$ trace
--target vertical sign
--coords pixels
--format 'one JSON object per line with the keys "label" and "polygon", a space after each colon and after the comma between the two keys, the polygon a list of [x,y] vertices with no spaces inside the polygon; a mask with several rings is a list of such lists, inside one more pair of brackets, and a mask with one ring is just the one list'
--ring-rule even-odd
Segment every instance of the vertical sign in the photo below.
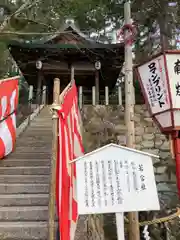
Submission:
{"label": "vertical sign", "polygon": [[145,93],[148,99],[148,103],[149,103],[151,110],[153,114],[161,112],[166,110],[170,108],[169,94],[167,90],[167,78],[165,68],[164,56],[162,55],[145,64],[141,65],[143,66],[138,67],[138,71],[141,78],[142,84],[144,88]]}
{"label": "vertical sign", "polygon": [[168,69],[169,81],[171,93],[172,101],[172,108],[180,108],[180,54],[166,54],[167,68]]}

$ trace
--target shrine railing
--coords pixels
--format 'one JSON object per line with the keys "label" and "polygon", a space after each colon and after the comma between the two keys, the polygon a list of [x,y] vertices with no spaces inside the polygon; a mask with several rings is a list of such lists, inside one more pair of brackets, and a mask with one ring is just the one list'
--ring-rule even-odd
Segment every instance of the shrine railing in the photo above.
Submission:
{"label": "shrine railing", "polygon": [[78,94],[79,106],[81,109],[83,105],[107,105],[105,106],[112,105],[120,105],[120,107],[123,103],[122,91],[121,87],[117,87],[117,88],[113,90],[109,90],[109,88],[107,85],[104,89],[104,90],[97,91],[96,87],[94,86],[93,85],[92,89],[86,89],[81,86],[78,89]]}
{"label": "shrine railing", "polygon": [[22,91],[19,96],[19,100],[18,107],[16,111],[17,127],[25,120],[38,108],[42,105],[46,104],[46,98],[47,92],[46,87],[42,87],[44,88],[40,91],[38,93],[37,91],[33,91],[33,88],[30,86],[28,95],[23,93]]}

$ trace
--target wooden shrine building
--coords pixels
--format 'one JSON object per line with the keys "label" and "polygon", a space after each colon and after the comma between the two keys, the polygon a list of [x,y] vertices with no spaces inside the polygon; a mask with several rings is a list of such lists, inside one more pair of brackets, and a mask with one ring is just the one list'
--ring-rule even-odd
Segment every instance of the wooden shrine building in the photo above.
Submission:
{"label": "wooden shrine building", "polygon": [[[74,70],[76,85],[81,86],[86,90],[87,94],[91,91],[92,86],[96,86],[96,90],[97,100],[99,97],[99,92],[103,92],[106,86],[108,86],[110,90],[114,88],[121,70],[124,60],[124,44],[105,44],[91,39],[84,34],[71,22],[69,22],[60,29],[58,34],[50,37],[46,37],[39,40],[29,41],[12,41],[8,43],[8,47],[12,56],[13,57],[29,85],[33,85],[35,89],[40,90],[42,85],[46,85],[48,90],[48,103],[51,104],[52,102],[53,79],[56,77],[60,78],[62,91],[69,82],[71,77],[71,67],[73,66]],[[101,69],[96,71],[95,64],[98,60],[101,64]],[[42,64],[42,68],[38,70],[36,65],[39,60]]]}

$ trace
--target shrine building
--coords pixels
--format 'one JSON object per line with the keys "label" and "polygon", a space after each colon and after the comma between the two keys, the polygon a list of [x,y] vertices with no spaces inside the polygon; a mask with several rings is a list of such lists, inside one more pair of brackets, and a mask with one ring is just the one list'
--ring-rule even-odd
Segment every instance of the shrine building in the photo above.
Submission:
{"label": "shrine building", "polygon": [[[44,37],[39,40],[29,41],[21,40],[15,40],[8,43],[8,47],[12,56],[14,59],[29,85],[33,85],[34,89],[40,92],[44,84],[47,88],[47,100],[48,104],[52,104],[53,88],[53,79],[57,77],[60,79],[61,87],[61,91],[64,89],[71,79],[71,71],[73,66],[74,72],[74,76],[77,87],[82,86],[84,94],[87,99],[90,93],[91,95],[92,87],[95,86],[97,105],[101,98],[105,93],[105,87],[108,87],[110,92],[115,86],[123,65],[124,59],[124,43],[116,44],[106,44],[93,40],[78,29],[72,21],[70,21],[61,28],[56,35],[49,37]],[[96,66],[100,63],[100,66]]]}

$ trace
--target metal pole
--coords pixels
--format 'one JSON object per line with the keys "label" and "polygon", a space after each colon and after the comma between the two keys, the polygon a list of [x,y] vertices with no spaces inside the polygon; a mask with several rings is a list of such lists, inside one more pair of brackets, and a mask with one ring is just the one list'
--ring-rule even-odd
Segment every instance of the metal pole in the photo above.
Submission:
{"label": "metal pole", "polygon": [[173,137],[174,137],[174,150],[176,165],[176,174],[177,186],[179,198],[180,198],[180,131],[176,131]]}
{"label": "metal pole", "polygon": [[[135,147],[134,142],[135,144],[134,135],[135,135],[134,130],[134,102],[133,95],[134,97],[133,76],[133,70],[132,51],[132,47],[130,43],[130,42],[126,40],[129,38],[129,34],[130,34],[128,30],[125,30],[124,34],[125,44],[125,117],[127,136],[127,147],[133,148]],[[132,212],[133,213],[129,213],[129,240],[138,240],[140,239],[140,235],[138,217],[138,213]],[[125,25],[127,25],[131,24],[131,11],[130,2],[126,2],[124,5],[124,11]]]}
{"label": "metal pole", "polygon": [[[53,134],[52,147],[52,151],[51,170],[50,188],[49,201],[49,215],[48,224],[49,222],[48,228],[49,226],[48,240],[55,240],[55,226],[56,228],[55,219],[54,220],[55,216],[56,209],[55,205],[56,201],[56,165],[58,149],[57,143],[58,145],[58,119],[57,112],[54,108],[53,110],[53,114],[52,118],[53,122],[52,127]],[[60,88],[60,80],[57,78],[54,79],[53,99],[53,105],[52,107],[58,106],[59,102]]]}

